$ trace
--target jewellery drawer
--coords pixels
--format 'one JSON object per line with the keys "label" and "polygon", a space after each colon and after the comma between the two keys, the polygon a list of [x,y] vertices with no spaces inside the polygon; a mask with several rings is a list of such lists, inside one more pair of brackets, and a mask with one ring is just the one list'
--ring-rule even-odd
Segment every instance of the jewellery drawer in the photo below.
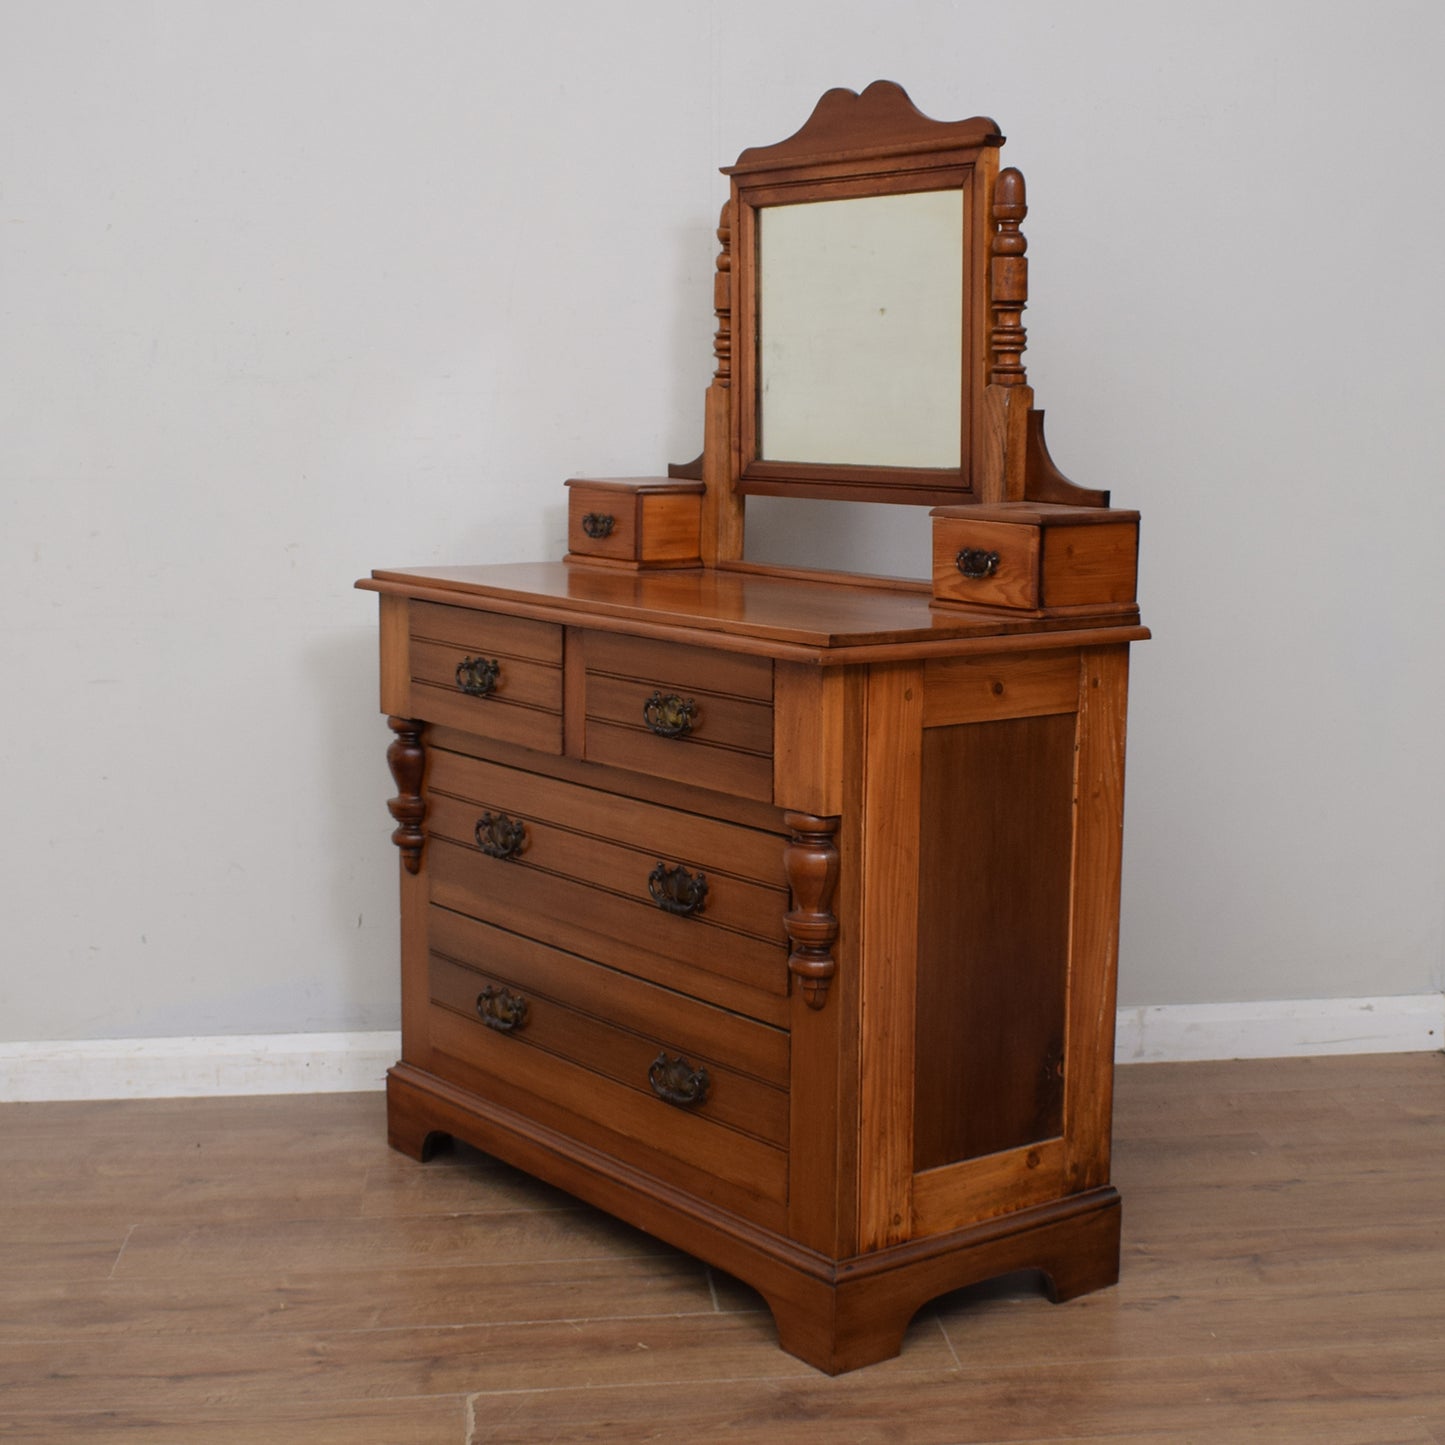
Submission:
{"label": "jewellery drawer", "polygon": [[768,1224],[777,1222],[786,1198],[787,1091],[749,1068],[782,1081],[787,1068],[787,1036],[509,933],[432,907],[427,1032],[430,1071],[665,1179]]}
{"label": "jewellery drawer", "polygon": [[771,801],[773,740],[772,663],[766,659],[613,634],[588,633],[585,643],[585,755],[588,760],[765,801]]}
{"label": "jewellery drawer", "polygon": [[702,482],[665,479],[568,479],[568,559],[635,568],[699,566]]}
{"label": "jewellery drawer", "polygon": [[418,718],[556,755],[562,752],[562,631],[558,625],[494,613],[414,601],[410,607],[409,659],[414,709]]}
{"label": "jewellery drawer", "polygon": [[789,904],[781,838],[775,834],[605,793],[439,749],[432,754],[428,799],[429,870],[432,901],[751,1016],[779,1022],[785,1015],[788,973],[784,916]]}
{"label": "jewellery drawer", "polygon": [[933,575],[935,600],[945,603],[1002,607],[1033,611],[1132,607],[1136,596],[1138,513],[1121,510],[1019,502],[988,507],[957,506],[932,511],[934,544]]}

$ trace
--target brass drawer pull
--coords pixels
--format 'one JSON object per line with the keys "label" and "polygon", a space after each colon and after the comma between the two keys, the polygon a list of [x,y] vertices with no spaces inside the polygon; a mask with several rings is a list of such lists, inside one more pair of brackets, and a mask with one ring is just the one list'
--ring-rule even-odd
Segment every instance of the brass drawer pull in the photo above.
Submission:
{"label": "brass drawer pull", "polygon": [[474,830],[476,842],[483,852],[492,858],[505,859],[517,858],[524,849],[527,841],[525,824],[502,813],[485,812],[478,821]]}
{"label": "brass drawer pull", "polygon": [[1000,562],[999,552],[982,549],[964,548],[957,553],[956,562],[957,568],[963,577],[972,580],[983,580],[995,574]]}
{"label": "brass drawer pull", "polygon": [[500,674],[499,660],[467,656],[456,668],[455,676],[456,686],[465,693],[472,696],[488,696],[495,690]]}
{"label": "brass drawer pull", "polygon": [[697,705],[693,699],[684,699],[676,694],[664,695],[657,689],[643,705],[643,715],[649,729],[659,736],[672,738],[683,737],[691,731],[697,719]]}
{"label": "brass drawer pull", "polygon": [[477,996],[476,1007],[480,1018],[487,1027],[502,1033],[512,1033],[523,1027],[527,1021],[529,1013],[529,1002],[524,996],[490,984]]}
{"label": "brass drawer pull", "polygon": [[587,513],[582,516],[581,523],[584,533],[590,538],[597,540],[605,539],[612,533],[615,521],[613,515],[598,513]]}
{"label": "brass drawer pull", "polygon": [[648,1081],[654,1093],[665,1102],[681,1108],[689,1108],[701,1105],[706,1099],[710,1083],[706,1067],[695,1068],[682,1056],[671,1058],[663,1050],[648,1068]]}
{"label": "brass drawer pull", "polygon": [[648,892],[659,907],[675,915],[688,916],[699,914],[703,911],[708,890],[706,875],[700,872],[694,876],[680,865],[668,865],[660,861],[648,876]]}

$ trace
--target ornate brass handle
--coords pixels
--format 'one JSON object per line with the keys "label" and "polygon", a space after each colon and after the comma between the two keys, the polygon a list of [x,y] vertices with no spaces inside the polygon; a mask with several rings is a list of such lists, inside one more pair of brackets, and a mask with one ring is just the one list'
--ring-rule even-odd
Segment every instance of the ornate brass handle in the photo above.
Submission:
{"label": "ornate brass handle", "polygon": [[493,813],[489,811],[483,814],[477,823],[474,831],[477,844],[486,855],[500,859],[516,858],[524,849],[527,841],[525,824],[521,821],[513,819],[504,813]]}
{"label": "ornate brass handle", "polygon": [[523,1027],[527,1021],[529,1013],[529,1002],[525,997],[495,985],[488,985],[477,997],[476,1006],[478,1014],[487,1027],[503,1033],[512,1033]]}
{"label": "ornate brass handle", "polygon": [[655,1094],[664,1101],[681,1108],[697,1107],[705,1101],[711,1081],[705,1067],[695,1068],[682,1056],[671,1058],[663,1050],[648,1068],[648,1081]]}
{"label": "ornate brass handle", "polygon": [[964,548],[958,553],[956,559],[957,568],[964,577],[971,580],[982,580],[995,574],[999,565],[1000,557],[998,552],[981,549]]}
{"label": "ornate brass handle", "polygon": [[499,660],[468,656],[456,667],[455,678],[457,688],[471,696],[488,696],[494,691],[500,675]]}
{"label": "ornate brass handle", "polygon": [[691,731],[697,719],[698,709],[694,699],[684,699],[676,694],[664,695],[657,689],[643,705],[643,715],[649,729],[659,736],[672,738],[683,737]]}
{"label": "ornate brass handle", "polygon": [[583,515],[581,522],[582,527],[586,535],[590,538],[599,540],[607,538],[613,531],[615,520],[611,514],[589,513]]}
{"label": "ornate brass handle", "polygon": [[694,876],[682,865],[668,865],[660,861],[648,876],[649,894],[661,909],[685,917],[703,912],[708,889],[706,875],[700,872]]}

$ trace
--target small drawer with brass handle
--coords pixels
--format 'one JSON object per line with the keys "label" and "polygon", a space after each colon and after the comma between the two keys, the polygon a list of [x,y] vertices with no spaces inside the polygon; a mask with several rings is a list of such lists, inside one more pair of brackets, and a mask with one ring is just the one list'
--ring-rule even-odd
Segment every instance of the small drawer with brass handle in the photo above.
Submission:
{"label": "small drawer with brass handle", "polygon": [[767,802],[773,800],[773,674],[771,660],[702,647],[588,630],[584,637],[585,753],[587,760]]}
{"label": "small drawer with brass handle", "polygon": [[568,561],[634,569],[690,567],[700,565],[701,482],[681,479],[575,479],[568,480]]}
{"label": "small drawer with brass handle", "polygon": [[933,591],[935,603],[1016,609],[1040,614],[1076,612],[1118,613],[1133,610],[1137,564],[1138,514],[1115,509],[1028,502],[955,506],[934,509]]}
{"label": "small drawer with brass handle", "polygon": [[554,755],[562,751],[562,628],[556,624],[483,610],[411,601],[406,654],[400,659],[409,675],[410,717]]}

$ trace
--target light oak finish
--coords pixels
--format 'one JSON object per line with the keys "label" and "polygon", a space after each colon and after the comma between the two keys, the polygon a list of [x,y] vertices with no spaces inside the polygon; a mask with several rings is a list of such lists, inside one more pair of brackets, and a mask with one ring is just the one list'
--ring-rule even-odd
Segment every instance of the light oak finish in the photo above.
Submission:
{"label": "light oak finish", "polygon": [[[571,480],[565,562],[378,572],[362,583],[383,598],[382,699],[392,706],[394,814],[403,878],[404,1055],[389,1077],[389,1139],[421,1161],[447,1136],[468,1141],[747,1281],[768,1301],[783,1349],[831,1374],[895,1355],[919,1306],[953,1289],[1026,1267],[1042,1270],[1057,1301],[1108,1286],[1118,1277],[1121,1209],[1108,1167],[1127,645],[1146,637],[1133,599],[1137,514],[1106,511],[1107,494],[1073,486],[1050,461],[1023,363],[1028,272],[1023,177],[997,163],[1003,137],[991,119],[934,122],[882,81],[862,92],[830,91],[796,135],[739,156],[718,230],[715,360],[701,456],[661,479]],[[770,460],[760,454],[759,231],[767,207],[932,192],[962,225],[957,466],[930,468]],[[745,496],[754,493],[951,505],[938,515],[935,586],[741,561]]]}
{"label": "light oak finish", "polygon": [[536,1445],[551,1441],[737,1440],[746,1445],[814,1445],[821,1440],[1110,1445],[1196,1440],[1223,1445],[1441,1445],[1445,1440],[1445,1243],[1439,1227],[1445,1152],[1430,1143],[1445,1107],[1445,1056],[1411,1055],[1123,1067],[1118,1074],[1114,1170],[1130,1201],[1119,1287],[1052,1308],[1027,1274],[947,1295],[919,1311],[896,1360],[832,1380],[779,1352],[764,1302],[733,1279],[463,1145],[422,1169],[385,1147],[381,1094],[0,1105],[0,1439],[35,1445],[91,1440],[133,1445]]}

